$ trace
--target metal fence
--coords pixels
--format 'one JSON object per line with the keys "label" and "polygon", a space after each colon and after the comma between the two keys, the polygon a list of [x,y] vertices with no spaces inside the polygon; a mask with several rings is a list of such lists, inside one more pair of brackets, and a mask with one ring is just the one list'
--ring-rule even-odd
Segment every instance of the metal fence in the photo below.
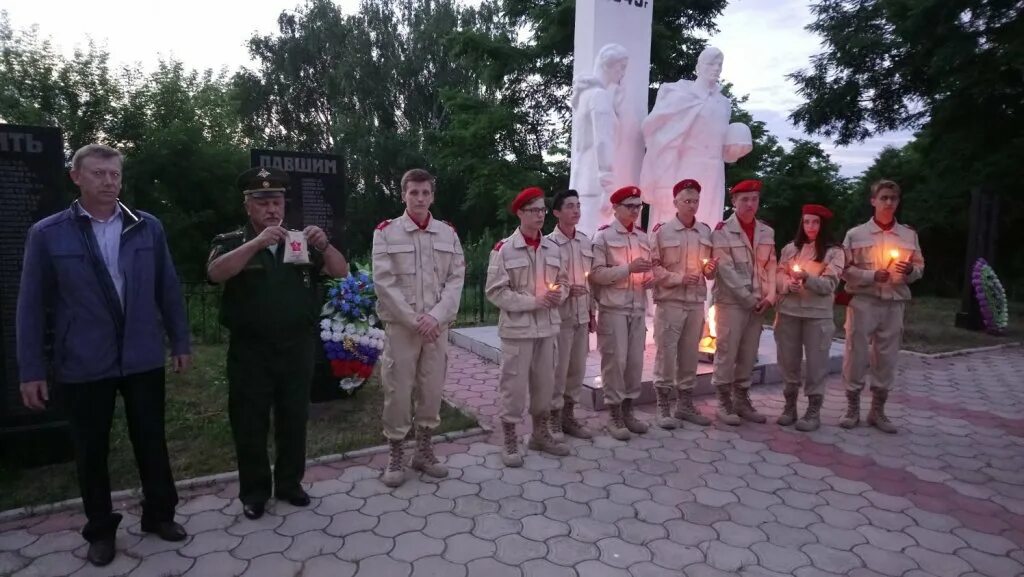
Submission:
{"label": "metal fence", "polygon": [[[219,312],[222,290],[220,286],[211,285],[206,282],[196,282],[190,281],[182,283],[183,292],[191,331],[196,342],[214,344],[223,342],[228,332],[219,324]],[[460,307],[454,325],[465,326],[496,324],[498,317],[498,309],[485,298],[485,274],[466,275]]]}

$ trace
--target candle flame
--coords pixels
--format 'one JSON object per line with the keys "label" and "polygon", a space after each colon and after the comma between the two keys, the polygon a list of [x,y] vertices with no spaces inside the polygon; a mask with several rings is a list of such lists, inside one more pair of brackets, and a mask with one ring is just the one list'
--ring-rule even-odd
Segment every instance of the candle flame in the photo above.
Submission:
{"label": "candle flame", "polygon": [[801,267],[797,264],[795,264],[792,266],[792,270],[795,272],[799,272],[801,271]]}
{"label": "candle flame", "polygon": [[890,254],[891,258],[895,259],[899,257],[899,251],[895,249],[894,249],[890,251]]}
{"label": "candle flame", "polygon": [[704,259],[701,259],[702,264],[707,265],[709,261],[710,260],[706,258],[702,258]]}

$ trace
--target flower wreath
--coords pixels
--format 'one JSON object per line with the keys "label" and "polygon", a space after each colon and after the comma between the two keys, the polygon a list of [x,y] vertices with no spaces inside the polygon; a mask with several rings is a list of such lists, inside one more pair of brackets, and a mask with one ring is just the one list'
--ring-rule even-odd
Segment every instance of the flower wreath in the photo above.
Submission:
{"label": "flower wreath", "polygon": [[983,258],[979,258],[974,265],[972,273],[972,282],[975,296],[978,302],[984,325],[987,331],[998,334],[1004,332],[1008,325],[1008,305],[1004,288],[993,269]]}
{"label": "flower wreath", "polygon": [[350,394],[362,386],[371,375],[384,347],[385,334],[376,315],[376,297],[372,280],[365,268],[360,266],[360,271],[343,278],[329,281],[327,285],[328,299],[321,310],[320,337],[334,378],[339,379],[339,387]]}

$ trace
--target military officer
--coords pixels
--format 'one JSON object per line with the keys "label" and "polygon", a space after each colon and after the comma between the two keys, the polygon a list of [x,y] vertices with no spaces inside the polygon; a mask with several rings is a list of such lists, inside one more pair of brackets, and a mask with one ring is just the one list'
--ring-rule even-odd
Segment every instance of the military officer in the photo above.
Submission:
{"label": "military officer", "polygon": [[329,243],[326,234],[316,226],[307,226],[303,232],[310,248],[310,265],[284,264],[283,258],[288,231],[282,226],[285,212],[285,193],[288,186],[288,173],[272,168],[257,167],[240,174],[237,184],[243,194],[248,223],[240,230],[215,237],[207,268],[208,280],[224,286],[219,320],[230,332],[227,365],[229,388],[229,415],[237,454],[240,487],[239,494],[245,516],[253,520],[262,516],[271,493],[271,471],[266,448],[271,411],[274,415],[276,458],[273,476],[274,496],[297,506],[309,505],[309,498],[300,486],[305,466],[306,428],[310,389],[317,347],[315,332],[320,306],[316,291],[321,272],[336,278],[347,274],[348,266],[343,255]]}
{"label": "military officer", "polygon": [[575,418],[574,411],[582,385],[589,348],[589,333],[596,330],[596,305],[590,294],[588,279],[593,261],[593,250],[591,241],[587,235],[575,228],[581,217],[581,207],[578,193],[574,189],[557,192],[553,199],[552,209],[557,221],[556,228],[546,237],[559,247],[562,263],[567,272],[569,285],[569,297],[562,305],[559,311],[561,321],[556,350],[557,355],[553,397],[550,422],[553,437],[557,440],[563,440],[563,433],[577,438],[592,439],[593,433]]}
{"label": "military officer", "polygon": [[913,229],[896,221],[895,214],[901,200],[901,190],[897,183],[890,180],[879,180],[871,186],[870,202],[875,211],[871,220],[852,229],[847,233],[844,242],[848,266],[843,276],[847,292],[853,295],[847,310],[845,351],[843,374],[849,410],[839,424],[845,428],[854,428],[860,421],[860,395],[869,372],[871,377],[872,405],[866,420],[868,424],[888,433],[896,433],[897,429],[886,416],[884,410],[889,391],[893,384],[902,337],[905,308],[911,297],[909,285],[924,276],[924,261],[917,234]]}
{"label": "military officer", "polygon": [[[701,188],[697,180],[685,179],[674,186],[672,191],[677,214],[669,221],[657,224],[650,234],[655,283],[653,299],[657,306],[654,320],[656,351],[654,377],[657,399],[658,425],[666,429],[676,429],[679,420],[705,426],[711,421],[699,413],[691,400],[696,378],[699,344],[705,321],[704,307],[707,295],[706,280],[713,280],[717,264],[711,257],[711,227],[696,220]],[[675,412],[672,411],[671,396],[674,389],[677,395]]]}
{"label": "military officer", "polygon": [[415,426],[416,450],[411,461],[411,467],[432,477],[443,478],[449,473],[437,460],[431,444],[432,430],[440,424],[440,409],[447,362],[448,328],[458,312],[465,273],[465,264],[460,239],[451,225],[433,218],[429,210],[435,196],[435,178],[423,168],[406,171],[401,180],[402,198],[407,210],[401,217],[380,223],[374,232],[372,250],[374,288],[378,298],[377,314],[384,323],[387,338],[382,357],[381,380],[385,394],[383,413],[384,434],[390,446],[390,457],[381,482],[390,487],[398,487],[403,481],[403,443],[411,428]]}
{"label": "military officer", "polygon": [[716,282],[713,287],[717,334],[712,380],[718,394],[719,409],[717,415],[720,421],[730,425],[740,425],[743,419],[757,423],[766,423],[766,418],[753,407],[749,395],[752,373],[756,360],[765,312],[774,305],[776,298],[776,271],[777,265],[773,228],[756,219],[762,185],[759,180],[745,180],[736,184],[730,191],[734,214],[717,225],[712,235],[713,255],[719,262]]}
{"label": "military officer", "polygon": [[552,439],[548,422],[554,384],[556,339],[561,325],[559,308],[569,295],[569,281],[561,260],[558,246],[541,234],[546,212],[543,190],[535,187],[524,189],[512,202],[508,210],[519,218],[520,225],[512,235],[496,244],[490,255],[485,291],[489,301],[500,309],[498,328],[502,351],[501,374],[499,384],[503,438],[502,461],[508,467],[522,467],[523,458],[518,445],[517,424],[521,422],[528,392],[533,429],[528,448],[558,456],[569,455],[569,447]]}
{"label": "military officer", "polygon": [[[837,244],[833,243],[827,226],[834,214],[826,207],[815,203],[802,206],[801,222],[794,241],[784,246],[781,252],[776,278],[779,298],[774,328],[778,362],[783,377],[785,406],[777,422],[781,426],[796,424],[796,430],[813,431],[820,427],[820,414],[828,371],[829,353],[835,328],[833,315],[834,293],[845,265],[844,250]],[[806,355],[806,375],[803,388],[809,402],[803,417],[797,421],[797,402],[801,386],[801,365]]]}
{"label": "military officer", "polygon": [[615,439],[628,440],[632,434],[647,433],[648,426],[634,416],[632,403],[640,396],[643,360],[646,336],[646,318],[647,290],[653,286],[651,251],[648,236],[637,222],[642,208],[641,191],[637,186],[626,186],[615,191],[610,198],[614,214],[612,222],[599,228],[594,238],[594,264],[590,279],[597,290],[598,314],[598,345],[601,355],[601,370],[605,399],[609,407],[608,433]]}

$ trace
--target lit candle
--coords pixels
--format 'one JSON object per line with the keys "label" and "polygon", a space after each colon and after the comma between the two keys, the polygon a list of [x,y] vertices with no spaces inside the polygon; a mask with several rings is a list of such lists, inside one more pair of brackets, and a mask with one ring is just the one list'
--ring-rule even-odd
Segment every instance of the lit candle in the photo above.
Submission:
{"label": "lit candle", "polygon": [[553,283],[549,285],[549,288],[551,291],[555,291],[559,290],[559,285],[555,284],[557,283]]}
{"label": "lit candle", "polygon": [[899,257],[899,252],[897,249],[893,249],[889,252],[890,256],[890,260],[886,268],[887,268],[892,265],[892,263],[896,261]]}
{"label": "lit candle", "polygon": [[801,272],[801,267],[798,265],[800,264],[794,264],[792,267],[793,272],[797,272],[797,273]]}

